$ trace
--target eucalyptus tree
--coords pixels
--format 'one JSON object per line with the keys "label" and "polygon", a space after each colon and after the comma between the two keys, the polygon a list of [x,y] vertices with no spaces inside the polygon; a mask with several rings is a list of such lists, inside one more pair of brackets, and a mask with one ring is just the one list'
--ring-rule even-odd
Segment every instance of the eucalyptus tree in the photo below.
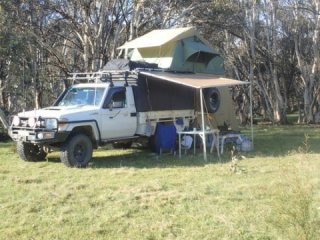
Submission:
{"label": "eucalyptus tree", "polygon": [[20,56],[24,53],[24,46],[25,40],[24,35],[20,33],[15,24],[14,20],[17,16],[16,12],[7,12],[4,5],[12,2],[4,0],[0,5],[0,71],[0,108],[4,109],[8,111],[13,111],[17,110],[16,105],[21,103],[18,100],[22,93],[19,88],[22,84],[21,83],[22,79],[21,77],[22,73],[21,68],[21,60]]}
{"label": "eucalyptus tree", "polygon": [[292,7],[292,13],[291,18],[294,37],[295,55],[297,59],[297,66],[300,72],[298,79],[302,86],[304,109],[304,122],[314,122],[314,117],[317,112],[319,112],[320,96],[320,61],[319,57],[320,39],[320,4],[318,0],[308,0],[304,1],[292,0],[293,1],[288,1]]}

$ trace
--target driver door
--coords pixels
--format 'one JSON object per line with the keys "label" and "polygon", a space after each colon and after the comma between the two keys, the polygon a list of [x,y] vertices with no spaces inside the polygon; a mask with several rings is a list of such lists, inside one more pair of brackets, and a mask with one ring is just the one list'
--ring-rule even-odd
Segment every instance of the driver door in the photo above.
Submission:
{"label": "driver door", "polygon": [[126,88],[124,87],[110,87],[101,112],[100,116],[101,136],[102,140],[130,137],[134,135],[136,130],[136,117],[132,117],[130,114],[130,110],[128,104],[127,105]]}

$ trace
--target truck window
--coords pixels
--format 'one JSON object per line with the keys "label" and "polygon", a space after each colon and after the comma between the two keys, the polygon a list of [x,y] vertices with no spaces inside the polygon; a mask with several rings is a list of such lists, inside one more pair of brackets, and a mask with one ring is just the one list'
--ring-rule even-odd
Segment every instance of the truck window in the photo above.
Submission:
{"label": "truck window", "polygon": [[57,104],[59,106],[66,106],[85,105],[99,105],[102,99],[103,94],[104,92],[104,88],[98,88],[86,87],[80,88],[74,87],[68,90],[68,91],[63,97]]}
{"label": "truck window", "polygon": [[117,87],[113,87],[109,88],[108,93],[105,99],[103,106],[104,109],[109,108],[107,109],[118,108],[124,108],[126,104],[126,89],[125,87],[121,87],[115,86]]}
{"label": "truck window", "polygon": [[121,92],[117,92],[113,94],[111,102],[109,104],[109,108],[124,108],[125,106],[126,100],[126,96],[125,91],[119,91]]}

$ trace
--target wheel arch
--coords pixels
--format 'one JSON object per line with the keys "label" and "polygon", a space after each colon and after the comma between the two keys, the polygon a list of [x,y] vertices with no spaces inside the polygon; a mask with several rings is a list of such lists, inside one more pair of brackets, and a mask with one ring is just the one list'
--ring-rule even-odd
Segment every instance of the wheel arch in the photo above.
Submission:
{"label": "wheel arch", "polygon": [[98,143],[93,129],[92,126],[88,125],[84,125],[82,126],[77,126],[73,128],[69,136],[69,137],[73,136],[77,134],[84,134],[88,136],[92,142],[94,148],[96,148],[98,147]]}

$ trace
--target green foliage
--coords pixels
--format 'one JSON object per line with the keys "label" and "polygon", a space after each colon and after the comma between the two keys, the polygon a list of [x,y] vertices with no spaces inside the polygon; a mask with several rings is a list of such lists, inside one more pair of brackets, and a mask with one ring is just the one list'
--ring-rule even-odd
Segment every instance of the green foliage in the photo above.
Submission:
{"label": "green foliage", "polygon": [[299,147],[298,151],[304,153],[309,153],[310,151],[310,144],[309,142],[310,138],[307,133],[306,135],[305,133],[304,138],[304,140],[301,147]]}

